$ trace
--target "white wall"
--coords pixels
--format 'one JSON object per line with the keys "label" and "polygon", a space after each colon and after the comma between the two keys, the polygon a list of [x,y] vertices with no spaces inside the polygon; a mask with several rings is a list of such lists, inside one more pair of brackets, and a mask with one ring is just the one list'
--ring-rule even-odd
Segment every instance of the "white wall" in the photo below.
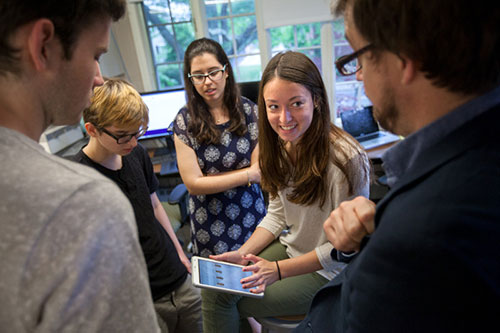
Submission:
{"label": "white wall", "polygon": [[330,0],[258,0],[254,0],[260,2],[262,7],[263,22],[266,29],[274,27],[299,24],[305,24],[313,22],[329,21],[332,20],[329,7]]}

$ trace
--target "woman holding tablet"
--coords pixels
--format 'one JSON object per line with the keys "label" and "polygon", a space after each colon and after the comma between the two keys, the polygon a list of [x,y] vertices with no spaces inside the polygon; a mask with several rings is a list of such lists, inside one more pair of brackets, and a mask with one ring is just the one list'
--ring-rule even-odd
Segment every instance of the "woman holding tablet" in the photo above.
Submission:
{"label": "woman holding tablet", "polygon": [[331,212],[343,201],[359,195],[368,196],[369,188],[369,162],[366,154],[358,143],[345,132],[331,124],[327,95],[320,73],[312,61],[303,54],[295,52],[286,52],[275,55],[263,72],[259,95],[259,136],[261,176],[262,186],[270,195],[268,212],[253,234],[238,250],[210,257],[214,259],[247,265],[251,260],[253,264],[243,269],[254,272],[252,276],[242,279],[243,287],[255,289],[254,293],[265,291],[262,300],[205,290],[202,304],[204,332],[239,332],[240,318],[305,314],[308,309],[312,297],[318,289],[342,270],[345,264],[332,258],[333,248],[321,228]]}
{"label": "woman holding tablet", "polygon": [[255,104],[239,94],[230,61],[221,46],[215,41],[206,38],[202,38],[192,42],[185,51],[184,62],[184,78],[188,104],[180,110],[174,121],[174,141],[180,175],[190,194],[189,207],[193,253],[202,257],[238,249],[250,236],[267,211],[260,186],[260,170],[258,164],[258,143],[257,108]]}

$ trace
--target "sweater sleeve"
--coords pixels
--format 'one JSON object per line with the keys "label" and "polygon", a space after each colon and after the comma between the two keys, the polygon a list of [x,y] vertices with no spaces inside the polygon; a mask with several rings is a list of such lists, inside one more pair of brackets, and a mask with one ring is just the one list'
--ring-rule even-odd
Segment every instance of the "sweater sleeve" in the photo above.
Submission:
{"label": "sweater sleeve", "polygon": [[332,258],[331,254],[333,247],[329,241],[315,248],[318,259],[320,263],[325,271],[334,273],[335,275],[339,273],[346,265],[345,263],[337,261]]}
{"label": "sweater sleeve", "polygon": [[281,201],[279,195],[269,201],[268,211],[266,215],[262,220],[258,226],[264,228],[273,234],[277,238],[286,227],[286,220],[283,206]]}
{"label": "sweater sleeve", "polygon": [[[332,208],[335,209],[339,206],[342,201],[350,200],[358,196],[363,196],[368,198],[369,194],[370,173],[370,167],[367,155],[363,150],[353,155],[346,163],[347,168],[352,184],[352,194],[348,196],[347,185],[341,186],[332,186]],[[339,273],[345,266],[345,263],[337,260],[338,256],[332,256],[332,250],[335,252],[332,244],[328,241],[315,249],[319,260],[323,268],[327,271],[333,272],[335,274]],[[342,257],[347,257],[350,255],[342,254]],[[345,177],[342,177],[344,182],[346,181]],[[339,179],[337,179],[338,184]]]}

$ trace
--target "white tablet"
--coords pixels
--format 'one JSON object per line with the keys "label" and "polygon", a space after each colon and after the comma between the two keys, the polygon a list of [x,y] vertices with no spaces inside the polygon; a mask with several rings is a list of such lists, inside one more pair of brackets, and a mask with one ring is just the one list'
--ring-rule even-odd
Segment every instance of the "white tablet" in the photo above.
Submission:
{"label": "white tablet", "polygon": [[253,272],[248,272],[242,271],[243,266],[196,256],[191,257],[192,271],[192,277],[193,285],[197,287],[211,289],[250,297],[259,298],[263,297],[265,293],[251,293],[249,289],[243,289],[240,279],[250,276]]}

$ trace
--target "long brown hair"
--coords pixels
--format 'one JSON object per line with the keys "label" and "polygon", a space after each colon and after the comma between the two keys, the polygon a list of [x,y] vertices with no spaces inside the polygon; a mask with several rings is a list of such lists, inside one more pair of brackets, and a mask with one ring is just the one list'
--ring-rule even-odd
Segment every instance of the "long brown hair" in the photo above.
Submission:
{"label": "long brown hair", "polygon": [[245,134],[247,130],[245,120],[242,109],[242,104],[239,90],[235,80],[231,64],[226,54],[218,42],[205,38],[194,40],[185,51],[184,62],[184,77],[187,100],[188,113],[190,117],[188,124],[188,131],[191,132],[198,142],[207,144],[220,142],[220,131],[212,119],[208,106],[203,97],[201,97],[187,75],[191,72],[191,64],[194,57],[207,53],[214,55],[219,63],[226,66],[225,71],[228,75],[224,92],[223,103],[229,113],[230,123],[228,130],[240,136]]}
{"label": "long brown hair", "polygon": [[[346,177],[349,187],[349,193],[352,194],[354,182],[353,178],[357,173],[347,169],[346,162],[348,158],[350,145],[357,150],[360,150],[353,141],[347,139],[348,135],[342,130],[333,125],[330,120],[330,111],[325,87],[320,74],[314,63],[302,53],[288,51],[276,55],[270,61],[264,71],[259,89],[258,107],[259,111],[259,160],[261,171],[261,186],[273,197],[277,196],[278,191],[289,186],[291,180],[293,188],[287,199],[296,204],[310,205],[319,201],[320,207],[324,205],[328,192],[328,166],[330,161],[339,168]],[[284,147],[285,143],[272,128],[267,119],[267,115],[263,92],[265,85],[275,77],[302,85],[310,91],[314,104],[313,119],[309,127],[297,145],[297,156],[296,165],[292,166]],[[332,155],[331,144],[338,140],[345,141],[346,145],[335,145],[335,151]]]}

